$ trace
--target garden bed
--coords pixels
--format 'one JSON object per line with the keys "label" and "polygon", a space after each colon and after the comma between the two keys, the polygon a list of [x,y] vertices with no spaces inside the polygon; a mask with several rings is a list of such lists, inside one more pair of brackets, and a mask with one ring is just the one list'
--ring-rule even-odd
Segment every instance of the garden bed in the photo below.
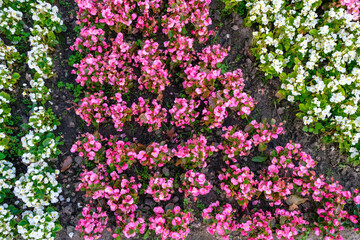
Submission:
{"label": "garden bed", "polygon": [[[256,61],[251,52],[252,30],[243,26],[243,20],[238,14],[223,14],[224,3],[213,1],[211,5],[211,16],[213,23],[210,28],[215,29],[216,34],[212,41],[224,47],[231,47],[229,54],[225,59],[224,63],[228,71],[241,68],[244,75],[246,91],[258,102],[251,116],[260,122],[263,118],[274,119],[278,122],[284,122],[285,134],[271,142],[271,147],[285,144],[290,139],[301,144],[304,151],[308,153],[318,162],[317,173],[325,175],[328,180],[338,180],[347,189],[352,190],[358,186],[358,176],[359,169],[351,166],[342,165],[346,159],[338,150],[335,145],[326,146],[321,142],[321,135],[306,134],[302,130],[302,122],[296,118],[296,107],[284,101],[279,101],[276,96],[280,83],[278,79],[264,81],[262,73],[258,71]],[[72,103],[75,98],[73,93],[67,89],[54,87],[55,93],[54,99],[55,111],[58,115],[62,115],[60,130],[64,135],[65,144],[62,148],[63,155],[59,159],[59,166],[70,155],[74,163],[71,167],[60,175],[59,180],[64,187],[64,199],[70,198],[70,202],[64,201],[59,204],[61,215],[60,219],[64,228],[59,234],[58,239],[69,239],[69,233],[75,233],[74,238],[79,237],[79,233],[74,230],[85,199],[80,192],[75,191],[79,181],[80,158],[70,154],[69,150],[78,135],[88,130],[76,115]],[[67,62],[69,57],[72,53],[69,49],[77,34],[72,30],[75,26],[75,4],[67,7],[60,7],[61,13],[68,30],[64,35],[68,43],[63,42],[61,48],[61,55],[56,63],[59,75],[55,82],[61,81],[67,83],[76,85],[74,75],[70,74],[72,68],[65,65],[60,66],[60,62]],[[200,219],[195,223],[188,239],[210,239],[210,237]],[[149,143],[149,139],[143,132],[126,132],[130,139],[136,137],[140,143]],[[203,204],[207,205],[218,198],[211,195],[201,198]],[[106,231],[101,239],[111,239],[111,233]],[[248,161],[252,169],[259,170],[259,166]],[[144,204],[140,204],[140,208],[147,208],[153,206]],[[174,200],[179,203],[178,196]],[[99,131],[109,131],[107,128]],[[216,166],[216,158],[213,162]]]}

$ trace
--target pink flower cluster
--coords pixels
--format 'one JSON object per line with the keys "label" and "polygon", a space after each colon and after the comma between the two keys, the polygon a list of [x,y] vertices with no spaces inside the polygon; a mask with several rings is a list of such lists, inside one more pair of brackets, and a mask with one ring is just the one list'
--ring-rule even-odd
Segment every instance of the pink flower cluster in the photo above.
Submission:
{"label": "pink flower cluster", "polygon": [[[359,196],[354,196],[348,191],[344,191],[341,185],[337,183],[327,183],[323,176],[317,177],[315,171],[311,170],[315,167],[315,162],[309,155],[302,151],[299,144],[288,143],[285,147],[277,146],[271,155],[271,164],[265,169],[261,173],[258,180],[254,178],[254,174],[246,167],[239,169],[239,167],[232,165],[223,174],[219,174],[219,178],[222,182],[221,187],[225,192],[228,197],[234,197],[244,209],[251,201],[255,205],[259,202],[254,200],[254,195],[258,198],[262,196],[265,201],[272,207],[276,206],[274,213],[259,211],[255,212],[250,216],[248,221],[239,225],[242,235],[246,236],[250,239],[273,239],[274,233],[278,239],[292,239],[306,231],[310,228],[314,231],[316,235],[323,235],[325,239],[342,239],[339,233],[343,228],[342,223],[346,222],[356,224],[358,221],[358,216],[352,215],[344,207],[350,200],[359,203]],[[288,199],[299,199],[300,203],[291,205],[290,208],[299,208],[299,204],[308,201],[313,210],[315,208],[315,216],[312,216],[311,223],[305,221],[300,211],[288,211],[282,208],[285,203],[289,204],[294,201]],[[274,229],[271,225],[271,221],[279,221],[280,225]],[[304,211],[311,211],[308,206]]]}
{"label": "pink flower cluster", "polygon": [[[311,157],[311,156],[301,151],[300,144],[295,144],[289,143],[284,147],[278,146],[272,154],[271,165],[260,175],[259,190],[263,192],[266,199],[270,201],[270,205],[282,205],[282,200],[286,200],[288,196],[292,194],[295,189],[303,195],[309,194],[308,187],[304,188],[306,181],[314,181],[314,172],[312,170],[315,166],[315,162]],[[291,172],[290,179],[288,175],[284,174],[284,176],[278,175],[285,172]]]}
{"label": "pink flower cluster", "polygon": [[[111,140],[108,143],[109,148],[106,151],[106,164],[111,168],[115,168],[116,171],[110,173],[110,174],[113,178],[117,178],[115,176],[119,174],[121,174],[126,170],[131,167],[133,163],[137,160],[137,154],[134,149],[136,148],[136,145],[128,142],[120,141],[116,141],[114,144]],[[112,179],[115,180],[117,179]]]}
{"label": "pink flower cluster", "polygon": [[199,172],[195,172],[192,170],[188,170],[186,173],[181,176],[182,184],[183,185],[179,188],[179,192],[184,192],[185,197],[187,197],[191,194],[195,202],[196,200],[197,202],[197,197],[200,195],[205,195],[209,193],[213,187],[210,182],[206,180],[206,178],[204,174]]}
{"label": "pink flower cluster", "polygon": [[190,100],[190,101],[184,98],[175,98],[175,103],[172,109],[169,110],[169,113],[172,115],[173,121],[169,122],[172,124],[175,124],[176,126],[181,128],[185,128],[186,125],[193,126],[196,120],[200,113],[197,110],[201,102],[200,101]]}
{"label": "pink flower cluster", "polygon": [[150,105],[148,100],[145,100],[141,97],[139,97],[139,105],[133,104],[131,108],[132,110],[131,114],[138,115],[138,117],[135,117],[135,121],[139,123],[141,125],[139,126],[146,125],[149,132],[151,132],[154,130],[160,129],[162,122],[167,122],[166,115],[167,117],[167,111],[165,108],[161,108],[161,105],[154,99],[152,100],[151,105]]}
{"label": "pink flower cluster", "polygon": [[146,166],[148,166],[150,170],[154,167],[163,167],[166,163],[170,161],[171,157],[171,151],[164,142],[158,143],[154,142],[149,145],[143,149],[141,148],[137,155],[137,159],[139,160],[141,165]]}
{"label": "pink flower cluster", "polygon": [[168,5],[169,6],[167,10],[168,14],[162,17],[162,21],[163,33],[168,35],[171,40],[175,39],[179,36],[187,34],[186,26],[191,24],[193,28],[190,33],[201,43],[207,42],[208,37],[213,33],[210,31],[206,28],[213,22],[209,16],[209,9],[208,7],[211,1],[212,0],[193,0],[184,2],[184,1],[169,0]]}
{"label": "pink flower cluster", "polygon": [[165,90],[165,87],[170,84],[168,77],[168,72],[164,63],[166,59],[164,55],[162,50],[159,49],[159,44],[151,39],[152,40],[146,40],[143,45],[142,49],[138,50],[138,54],[135,58],[135,66],[140,65],[142,74],[138,80],[140,85],[139,89],[142,91],[143,87],[153,93],[160,93]]}
{"label": "pink flower cluster", "polygon": [[76,230],[79,230],[82,234],[85,240],[94,240],[100,238],[102,233],[106,226],[108,219],[108,217],[106,211],[102,211],[101,207],[94,208],[87,204],[83,209],[82,212],[82,216],[81,216],[77,226],[76,225]]}
{"label": "pink flower cluster", "polygon": [[340,0],[340,2],[342,6],[346,6],[349,13],[353,15],[353,20],[356,21],[359,19],[360,11],[360,0]]}
{"label": "pink flower cluster", "polygon": [[80,157],[85,157],[90,160],[94,160],[96,156],[96,154],[100,155],[99,151],[102,147],[101,141],[105,139],[98,133],[94,135],[93,135],[89,133],[86,133],[82,135],[82,141],[79,140],[74,143],[70,151],[73,153],[78,152]]}
{"label": "pink flower cluster", "polygon": [[172,178],[169,179],[163,178],[158,174],[154,177],[156,178],[152,177],[150,179],[148,188],[144,191],[146,192],[144,193],[151,194],[155,202],[166,201],[170,200],[172,192],[173,194],[174,192],[173,187],[173,183],[174,179]]}
{"label": "pink flower cluster", "polygon": [[[86,160],[95,160],[95,162],[104,162],[109,168],[115,168],[117,174],[119,174],[131,167],[133,163],[138,161],[141,165],[150,167],[148,169],[163,167],[171,158],[175,149],[170,150],[164,142],[158,143],[154,142],[146,146],[139,144],[121,141],[122,140],[117,141],[112,135],[110,139],[104,138],[98,133],[93,134],[86,133],[81,136],[81,140],[76,141],[72,147],[70,152],[79,152],[79,156],[84,158]],[[206,145],[206,138],[205,143]]]}
{"label": "pink flower cluster", "polygon": [[[144,234],[146,229],[146,224],[144,219],[142,218],[137,218],[137,220],[131,219],[130,222],[127,223],[122,231],[122,232],[126,238],[136,237],[136,234]],[[111,236],[115,239],[118,240],[122,239],[120,234],[119,234],[116,233]]]}
{"label": "pink flower cluster", "polygon": [[190,232],[189,225],[193,220],[192,216],[190,212],[186,213],[181,211],[181,208],[178,206],[176,206],[172,209],[168,209],[165,213],[165,210],[161,207],[155,207],[154,209],[155,217],[150,217],[149,222],[149,229],[154,230],[156,234],[161,235],[162,240],[164,240],[168,238],[173,239],[185,239]]}
{"label": "pink flower cluster", "polygon": [[[161,11],[164,3],[160,0],[142,1],[128,0],[124,1],[112,0],[99,1],[89,0],[78,0],[78,24],[82,27],[81,31],[72,48],[86,54],[79,64],[75,64],[77,76],[77,82],[95,92],[99,89],[112,88],[111,95],[104,97],[101,91],[86,97],[76,113],[88,123],[98,124],[111,118],[117,131],[122,131],[125,123],[130,122],[133,115],[136,122],[147,127],[149,132],[160,129],[162,123],[167,123],[167,109],[161,107],[162,92],[171,84],[172,73],[184,78],[183,87],[191,99],[176,100],[175,105],[170,112],[173,116],[173,121],[177,127],[191,126],[200,115],[202,123],[210,128],[220,128],[224,120],[228,115],[229,110],[236,111],[238,115],[249,115],[251,110],[254,106],[254,100],[243,91],[243,82],[241,70],[237,70],[231,73],[221,74],[220,66],[227,54],[228,49],[224,49],[219,45],[210,45],[198,52],[194,50],[193,46],[195,42],[205,43],[211,32],[206,29],[211,22],[209,15],[209,0],[196,0],[181,2],[173,0],[169,2],[166,11]],[[163,34],[167,35],[168,40],[161,45],[152,39],[130,43],[125,40],[122,31],[135,34],[141,33],[144,37],[148,37],[157,32],[159,18]],[[137,86],[140,91],[146,90],[158,95],[157,100],[138,98],[140,102],[129,107],[123,99],[130,89]],[[116,38],[109,38],[104,30],[104,24],[117,33]],[[202,100],[204,104],[204,109],[198,109]],[[111,99],[116,99],[116,103],[112,103]],[[201,100],[193,98],[201,96]]]}
{"label": "pink flower cluster", "polygon": [[252,198],[257,192],[257,187],[256,189],[257,182],[254,178],[254,173],[250,171],[249,167],[244,167],[240,169],[237,165],[230,165],[229,169],[224,169],[224,173],[218,176],[221,183],[220,187],[225,193],[227,197],[234,197],[238,201],[239,205],[245,209]]}
{"label": "pink flower cluster", "polygon": [[110,114],[110,110],[107,103],[105,102],[107,99],[102,90],[97,93],[95,93],[89,96],[82,99],[81,104],[76,111],[76,114],[80,116],[87,124],[88,127],[92,124],[97,127],[100,123],[105,121],[105,117],[109,115]]}
{"label": "pink flower cluster", "polygon": [[270,212],[261,210],[253,212],[250,216],[249,214],[249,220],[246,222],[239,225],[241,233],[243,236],[247,236],[247,239],[252,240],[273,240],[273,235],[272,231],[271,222],[273,219],[271,212]]}
{"label": "pink flower cluster", "polygon": [[269,124],[258,123],[254,119],[249,125],[245,127],[245,132],[240,130],[237,131],[237,128],[232,126],[227,127],[223,127],[223,131],[226,131],[222,136],[224,140],[222,145],[219,148],[223,150],[224,158],[227,164],[229,164],[229,159],[236,163],[238,157],[246,156],[250,154],[250,150],[254,147],[260,146],[264,149],[258,149],[262,151],[266,148],[265,144],[270,142],[273,139],[277,139],[280,134],[285,134],[281,123],[278,125],[272,124],[271,129]]}
{"label": "pink flower cluster", "polygon": [[207,227],[207,231],[212,235],[216,233],[220,236],[225,240],[229,239],[231,231],[236,231],[239,226],[234,220],[234,215],[236,211],[230,204],[226,204],[221,207],[219,201],[214,202],[216,203],[211,203],[209,207],[203,210],[202,215],[206,224],[210,225]]}
{"label": "pink flower cluster", "polygon": [[206,159],[218,150],[213,146],[207,146],[207,139],[201,134],[198,138],[194,135],[192,139],[189,140],[182,144],[178,145],[177,149],[173,149],[173,153],[178,159],[176,164],[181,166],[187,169],[202,168],[207,167]]}

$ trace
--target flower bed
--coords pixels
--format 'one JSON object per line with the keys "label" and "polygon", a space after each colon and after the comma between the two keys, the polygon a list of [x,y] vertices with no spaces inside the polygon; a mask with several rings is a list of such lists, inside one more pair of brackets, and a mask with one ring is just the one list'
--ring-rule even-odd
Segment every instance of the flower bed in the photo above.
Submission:
{"label": "flower bed", "polygon": [[[357,48],[359,44],[359,22],[355,20],[357,15],[352,15],[347,13],[345,9],[318,0],[298,1],[259,1],[253,0],[239,1],[225,0],[228,9],[237,9],[246,10],[247,14],[245,21],[246,26],[255,26],[252,51],[259,62],[259,67],[264,73],[267,79],[275,77],[279,77],[282,84],[278,96],[292,102],[297,102],[300,112],[296,115],[302,119],[305,125],[303,130],[307,132],[324,133],[326,142],[337,142],[341,150],[349,154],[349,159],[356,165],[360,163],[358,152],[360,148],[359,140],[360,136],[359,130],[358,95],[359,68],[360,64]],[[355,10],[356,1],[351,5],[349,1],[342,1],[342,4],[349,3],[348,7]]]}
{"label": "flower bed", "polygon": [[[258,122],[248,118],[256,103],[244,90],[244,80],[240,69],[227,73],[220,67],[229,50],[217,45],[208,44],[208,38],[214,34],[206,28],[212,23],[209,14],[210,0],[177,1],[171,0],[166,4],[162,0],[144,1],[124,1],[106,0],[101,2],[78,0],[77,23],[81,30],[72,48],[84,56],[76,65],[77,83],[87,88],[76,112],[95,132],[82,134],[70,150],[83,158],[84,164],[78,189],[84,191],[90,201],[83,209],[77,228],[86,239],[98,239],[109,222],[117,222],[113,230],[113,238],[118,239],[138,236],[146,238],[158,235],[163,239],[185,239],[189,232],[191,223],[200,215],[198,210],[190,211],[185,202],[193,202],[207,194],[213,194],[224,202],[210,203],[202,215],[208,227],[208,232],[228,239],[231,231],[237,231],[249,239],[292,239],[296,236],[306,236],[311,230],[327,239],[341,239],[339,234],[344,225],[355,227],[359,216],[347,210],[357,202],[357,195],[343,190],[339,183],[327,183],[322,176],[317,176],[313,169],[316,165],[313,159],[300,149],[300,145],[291,142],[284,147],[278,146],[272,152],[268,147],[269,142],[285,132],[280,124]],[[149,134],[151,140],[146,143],[127,139],[126,134],[131,128],[144,129],[143,134]],[[246,164],[245,158],[254,162],[262,162],[261,171],[255,172],[241,165]],[[220,182],[209,173],[209,164],[223,170],[217,176]],[[139,207],[147,200],[153,203],[149,212]],[[167,137],[166,141],[155,141],[163,132]],[[172,196],[180,197],[184,202],[172,203]],[[225,201],[230,198],[236,200],[239,205],[232,204]],[[111,134],[102,127],[112,125]],[[189,134],[184,137],[184,128]]]}
{"label": "flower bed", "polygon": [[[59,123],[51,109],[44,106],[50,99],[50,90],[45,85],[45,80],[53,76],[52,69],[51,48],[55,46],[56,42],[55,32],[60,32],[62,23],[58,16],[58,9],[49,3],[41,1],[7,1],[0,3],[0,14],[1,22],[0,31],[14,46],[7,46],[0,40],[0,71],[1,83],[0,87],[4,92],[0,92],[1,100],[1,126],[0,130],[1,140],[1,176],[0,201],[15,202],[12,199],[14,195],[20,199],[24,205],[18,209],[11,205],[3,204],[1,213],[4,224],[1,226],[0,239],[13,239],[19,237],[23,239],[55,239],[57,231],[61,229],[58,220],[58,214],[54,208],[50,207],[51,203],[56,203],[62,186],[55,180],[60,170],[53,170],[46,161],[57,156],[60,152],[57,148],[60,138],[52,133]],[[22,124],[22,129],[25,133],[19,146],[14,130],[20,129],[14,124],[19,124],[17,119],[11,115],[11,103],[18,99],[13,94],[18,87],[17,83],[21,77],[27,79],[30,84],[30,88],[24,83],[23,96],[28,96],[31,104],[31,109],[28,123]],[[27,53],[27,62],[30,72],[23,76],[15,72],[21,62],[25,60],[25,51],[30,44],[30,49]],[[23,163],[27,165],[27,170],[25,174],[16,175],[15,167],[10,161],[16,160],[19,155]],[[29,32],[25,26],[28,16],[32,18],[33,25]],[[22,134],[17,132],[18,136]]]}

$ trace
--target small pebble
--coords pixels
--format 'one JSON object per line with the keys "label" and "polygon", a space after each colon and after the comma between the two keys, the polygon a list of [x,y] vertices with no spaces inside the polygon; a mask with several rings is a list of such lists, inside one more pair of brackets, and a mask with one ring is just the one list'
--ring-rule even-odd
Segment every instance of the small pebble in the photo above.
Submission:
{"label": "small pebble", "polygon": [[78,201],[77,207],[78,205],[78,208],[81,208],[82,206]]}
{"label": "small pebble", "polygon": [[75,233],[71,232],[68,234],[70,238],[72,238],[74,234]]}
{"label": "small pebble", "polygon": [[69,197],[65,200],[68,202],[70,202],[70,198]]}
{"label": "small pebble", "polygon": [[60,194],[59,199],[60,201],[64,201],[64,197],[61,195]]}

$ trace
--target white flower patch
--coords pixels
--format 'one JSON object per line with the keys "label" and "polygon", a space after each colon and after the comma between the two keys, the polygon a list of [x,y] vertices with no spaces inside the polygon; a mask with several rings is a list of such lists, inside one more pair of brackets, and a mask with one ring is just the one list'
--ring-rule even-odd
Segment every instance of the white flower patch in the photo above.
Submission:
{"label": "white flower patch", "polygon": [[41,162],[34,163],[28,166],[26,174],[20,177],[15,183],[14,194],[24,202],[27,207],[32,207],[47,206],[53,203],[57,203],[59,200],[59,195],[62,191],[61,186],[57,181],[56,178],[59,173],[59,170],[53,170],[46,162],[40,161]]}
{"label": "white flower patch", "polygon": [[22,213],[22,221],[18,224],[17,228],[18,232],[22,237],[23,239],[27,239],[32,240],[32,239],[47,240],[55,240],[55,232],[59,230],[59,225],[58,227],[56,223],[59,217],[58,212],[50,208],[46,209],[42,207],[37,207],[32,211],[26,211]]}
{"label": "white flower patch", "polygon": [[0,206],[0,240],[6,240],[15,239],[15,236],[14,225],[18,222],[14,219],[18,218],[12,214],[7,204],[3,204],[1,205]]}
{"label": "white flower patch", "polygon": [[20,55],[17,50],[14,46],[9,46],[4,44],[3,40],[0,37],[0,62],[2,62],[8,66],[10,66],[17,60],[18,60]]}
{"label": "white flower patch", "polygon": [[35,132],[44,133],[53,131],[57,129],[57,125],[54,124],[54,121],[56,118],[52,112],[51,109],[45,110],[44,107],[40,106],[39,107],[35,107],[33,112],[31,114],[28,125],[32,127],[33,128]]}
{"label": "white flower patch", "polygon": [[0,9],[0,29],[5,29],[11,33],[11,34],[15,34],[16,30],[16,25],[21,21],[23,16],[22,12],[12,9],[14,8],[9,7],[5,7],[5,8]]}
{"label": "white flower patch", "polygon": [[[360,129],[355,122],[359,115],[358,109],[360,88],[360,55],[358,49],[360,45],[360,22],[352,20],[352,16],[342,8],[332,8],[319,15],[317,9],[322,3],[318,0],[292,0],[288,1],[278,0],[243,0],[248,10],[248,15],[244,22],[250,26],[253,22],[259,28],[253,34],[254,49],[255,55],[260,62],[260,69],[264,71],[267,78],[279,76],[282,82],[281,93],[289,102],[301,102],[299,117],[303,119],[305,125],[315,126],[320,120],[325,130],[337,128],[337,132],[329,137],[340,144],[341,149],[349,152],[352,158],[358,155],[358,150],[353,150],[358,142],[360,134]],[[313,99],[317,99],[320,104],[314,104]]]}
{"label": "white flower patch", "polygon": [[3,202],[6,197],[10,194],[12,189],[14,185],[16,174],[15,176],[16,170],[12,163],[5,160],[1,160],[0,163],[0,202]]}
{"label": "white flower patch", "polygon": [[40,161],[45,161],[49,159],[52,155],[55,155],[58,149],[54,138],[49,138],[43,133],[37,133],[32,130],[30,130],[26,135],[21,138],[21,143],[26,152],[22,155],[22,159],[23,163],[28,164]]}
{"label": "white flower patch", "polygon": [[4,123],[11,115],[11,108],[9,108],[10,99],[11,99],[9,95],[8,94],[4,92],[0,92],[0,123]]}

